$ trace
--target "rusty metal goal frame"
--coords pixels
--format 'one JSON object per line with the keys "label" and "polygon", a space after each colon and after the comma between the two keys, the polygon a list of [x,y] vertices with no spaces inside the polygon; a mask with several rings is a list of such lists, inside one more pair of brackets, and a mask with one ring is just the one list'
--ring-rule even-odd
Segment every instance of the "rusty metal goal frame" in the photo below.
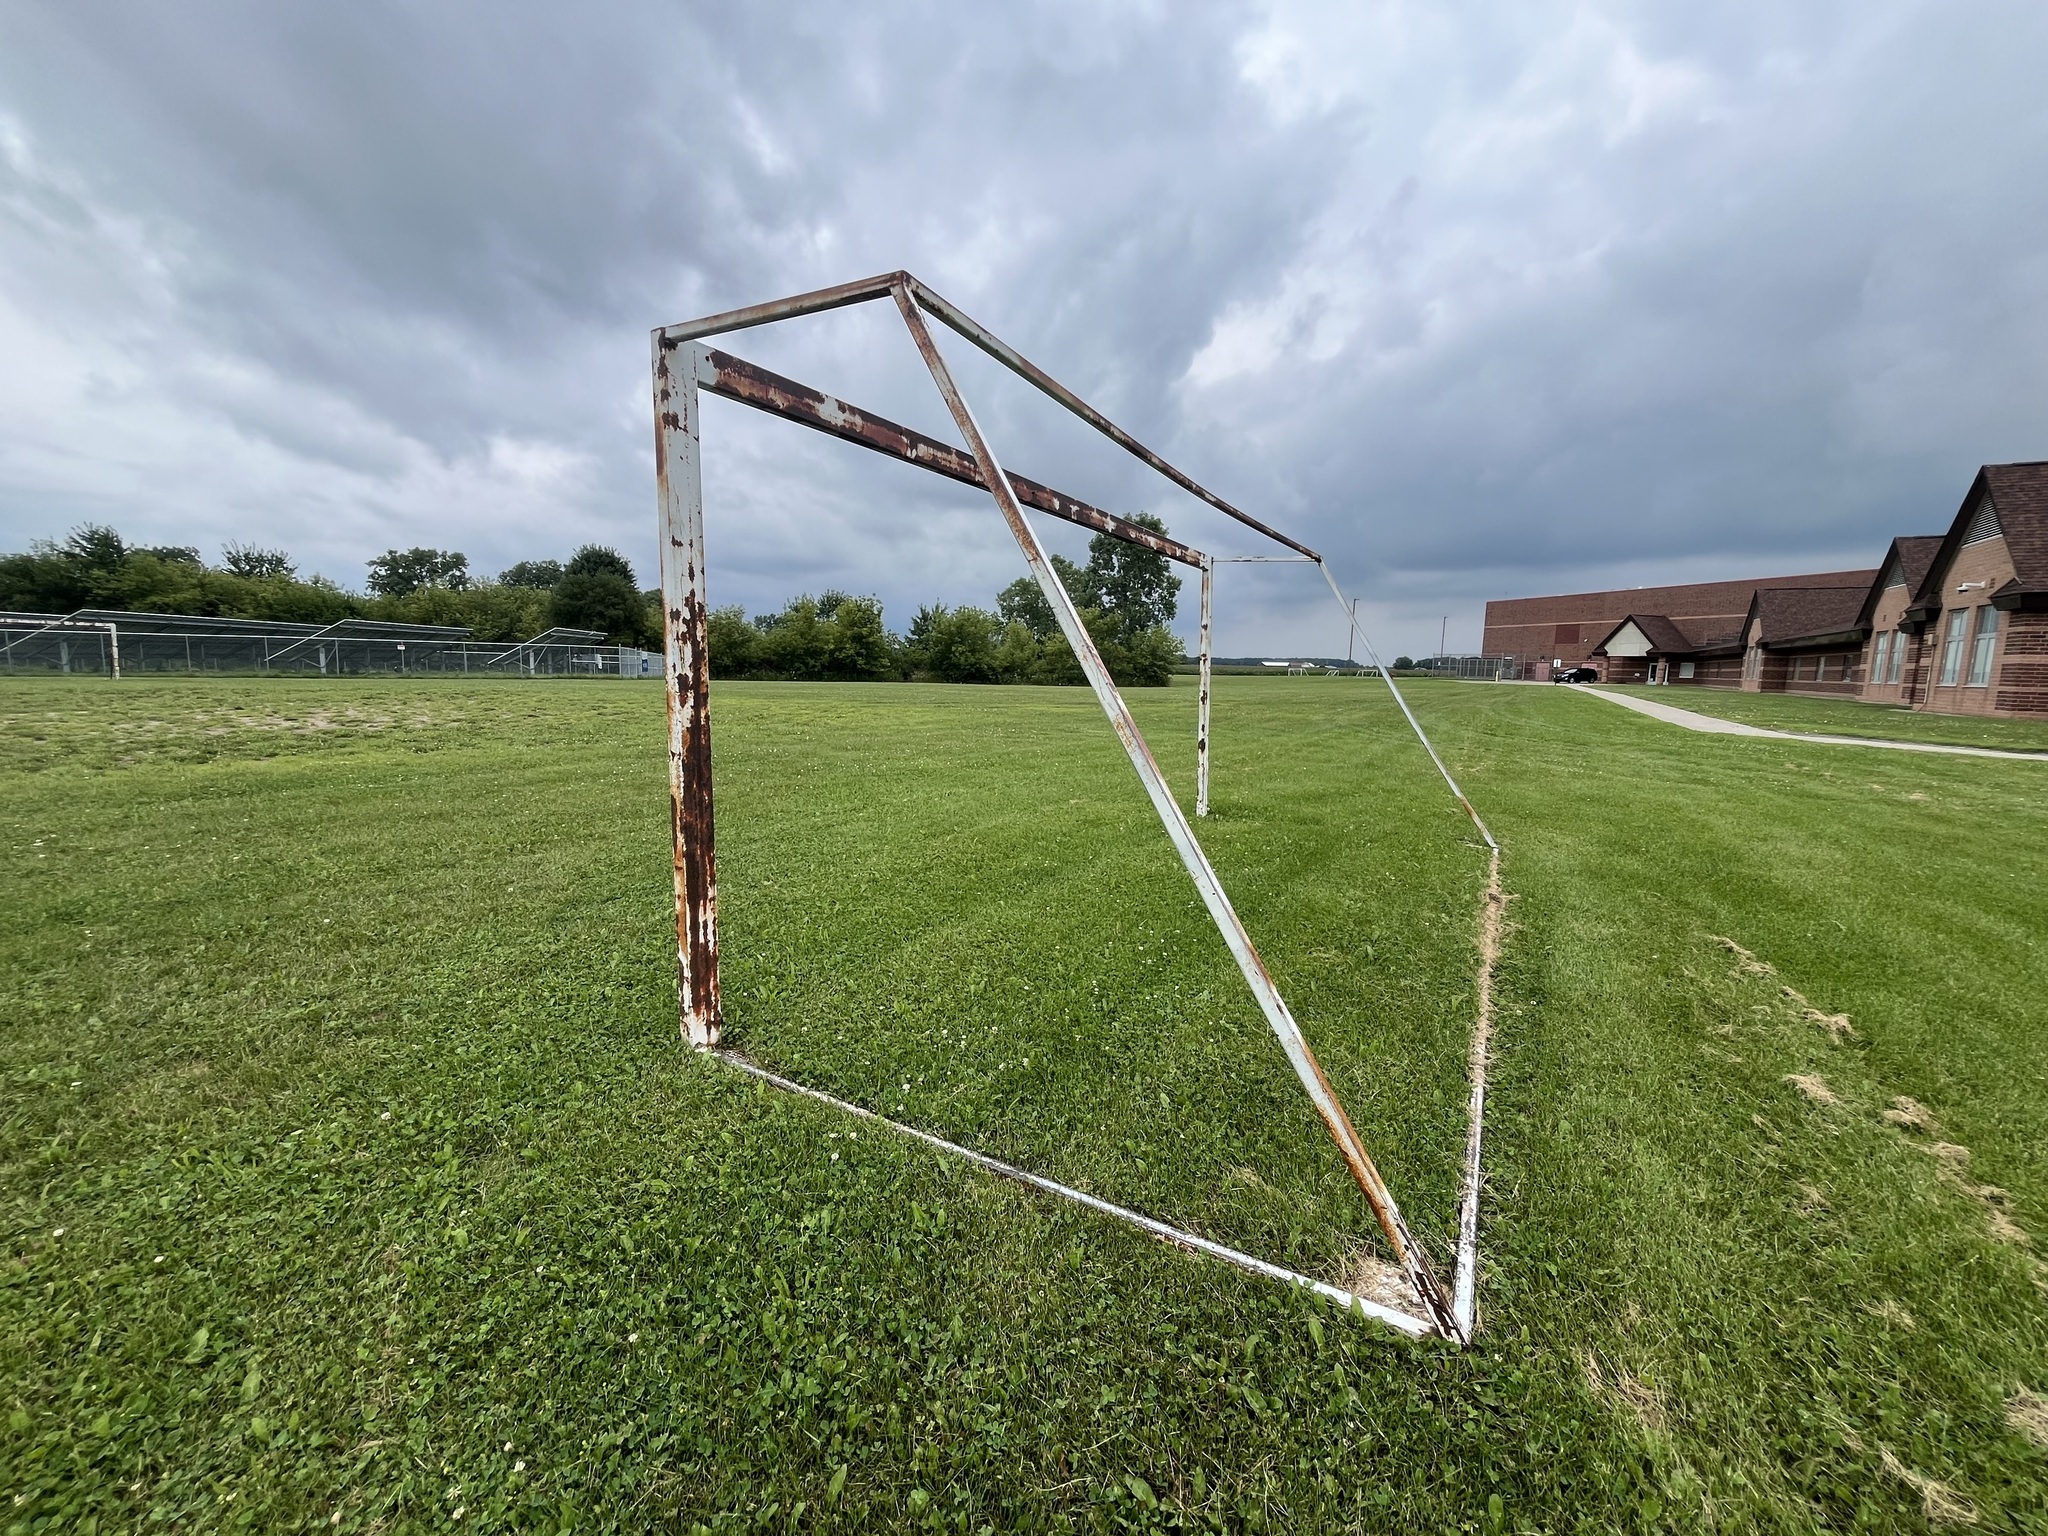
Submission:
{"label": "rusty metal goal frame", "polygon": [[[1155,551],[1202,572],[1197,815],[1207,810],[1210,622],[1215,558],[1168,537],[1003,469],[937,346],[925,316],[937,319],[1182,489],[1317,567],[1432,761],[1490,849],[1497,900],[1499,847],[1451,775],[1362,630],[1321,554],[1228,503],[1150,450],[906,271],[899,271],[654,330],[652,349],[680,1014],[684,1039],[778,1086],[878,1121],[988,1169],[1078,1202],[1245,1269],[1313,1288],[1411,1335],[1469,1342],[1473,1332],[1479,1151],[1486,1055],[1483,1019],[1469,1062],[1472,1087],[1456,1270],[1449,1288],[1412,1232],[1253,944],[1024,512],[1026,506]],[[1108,1203],[768,1072],[721,1045],[709,696],[708,618],[699,421],[699,390],[723,396],[990,492],[1196,888],[1300,1082],[1370,1207],[1417,1303],[1419,1315],[1375,1302]],[[882,299],[893,301],[968,449],[959,450],[703,344],[708,337]]]}

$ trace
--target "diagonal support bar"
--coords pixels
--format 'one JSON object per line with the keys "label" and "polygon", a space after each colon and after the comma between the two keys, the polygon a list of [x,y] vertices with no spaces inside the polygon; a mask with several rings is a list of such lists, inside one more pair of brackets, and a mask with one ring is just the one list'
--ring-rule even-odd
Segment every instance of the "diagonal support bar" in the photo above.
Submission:
{"label": "diagonal support bar", "polygon": [[1305,556],[1320,560],[1315,551],[1242,511],[1194,480],[1137,440],[999,338],[906,272],[896,291],[908,291],[922,308],[1175,484],[1244,525]]}
{"label": "diagonal support bar", "polygon": [[1251,941],[1164,778],[1069,596],[1034,533],[1010,484],[943,358],[906,283],[893,288],[895,301],[1000,510],[1133,765],[1174,846],[1304,1088],[1371,1207],[1398,1261],[1442,1336],[1461,1339],[1452,1302],[1426,1252],[1407,1227],[1392,1194],[1376,1168]]}
{"label": "diagonal support bar", "polygon": [[[702,348],[698,372],[699,383],[707,391],[977,488],[985,488],[980,468],[971,454],[717,349]],[[1185,544],[1012,472],[1009,480],[1021,503],[1060,519],[1148,549],[1186,565],[1200,567],[1205,556]]]}

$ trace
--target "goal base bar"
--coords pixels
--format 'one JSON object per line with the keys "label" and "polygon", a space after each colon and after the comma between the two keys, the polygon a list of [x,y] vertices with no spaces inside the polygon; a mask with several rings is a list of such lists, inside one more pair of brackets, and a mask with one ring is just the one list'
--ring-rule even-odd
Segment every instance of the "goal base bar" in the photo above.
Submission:
{"label": "goal base bar", "polygon": [[774,1073],[729,1048],[713,1047],[702,1052],[788,1093],[817,1101],[962,1159],[990,1173],[1067,1200],[1140,1229],[1158,1239],[1268,1279],[1295,1285],[1412,1338],[1444,1337],[1431,1322],[1233,1248],[1171,1226],[1163,1222],[886,1117],[848,1101]]}

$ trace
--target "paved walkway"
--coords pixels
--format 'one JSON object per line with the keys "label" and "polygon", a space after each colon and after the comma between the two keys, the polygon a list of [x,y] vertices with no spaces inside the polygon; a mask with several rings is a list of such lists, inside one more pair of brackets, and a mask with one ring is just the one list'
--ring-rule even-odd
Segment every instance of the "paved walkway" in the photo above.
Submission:
{"label": "paved walkway", "polygon": [[1761,728],[1692,711],[1634,696],[1580,685],[1567,685],[1580,694],[1596,697],[1659,720],[1697,732],[1925,753],[2039,761],[2048,761],[2048,753],[2016,751],[1968,746],[1835,735],[1797,733]]}

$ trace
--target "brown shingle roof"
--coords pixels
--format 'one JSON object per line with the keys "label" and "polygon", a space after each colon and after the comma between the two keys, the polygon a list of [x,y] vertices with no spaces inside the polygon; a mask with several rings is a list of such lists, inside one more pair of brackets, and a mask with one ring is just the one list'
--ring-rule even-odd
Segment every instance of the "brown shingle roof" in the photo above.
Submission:
{"label": "brown shingle roof", "polygon": [[1865,594],[1846,588],[1779,588],[1758,590],[1744,631],[1750,642],[1773,646],[1812,642],[1826,638],[1857,635]]}
{"label": "brown shingle roof", "polygon": [[1993,500],[2022,591],[2048,592],[2048,461],[1984,466]]}
{"label": "brown shingle roof", "polygon": [[1983,466],[1973,480],[1944,539],[1917,586],[1911,612],[1924,619],[1942,607],[1940,586],[1987,488],[2017,577],[1999,596],[2011,595],[2027,607],[2048,606],[2048,460]]}
{"label": "brown shingle roof", "polygon": [[1724,621],[1712,619],[1675,620],[1666,615],[1632,613],[1613,624],[1593,648],[1593,654],[1604,654],[1605,647],[1623,627],[1633,623],[1644,636],[1656,654],[1667,656],[1688,656],[1722,650],[1732,653],[1738,649],[1739,633],[1728,631]]}
{"label": "brown shingle roof", "polygon": [[1871,584],[1856,621],[1860,627],[1868,627],[1884,592],[1893,586],[1903,584],[1907,589],[1909,600],[1916,595],[1944,541],[1944,535],[1895,537]]}

